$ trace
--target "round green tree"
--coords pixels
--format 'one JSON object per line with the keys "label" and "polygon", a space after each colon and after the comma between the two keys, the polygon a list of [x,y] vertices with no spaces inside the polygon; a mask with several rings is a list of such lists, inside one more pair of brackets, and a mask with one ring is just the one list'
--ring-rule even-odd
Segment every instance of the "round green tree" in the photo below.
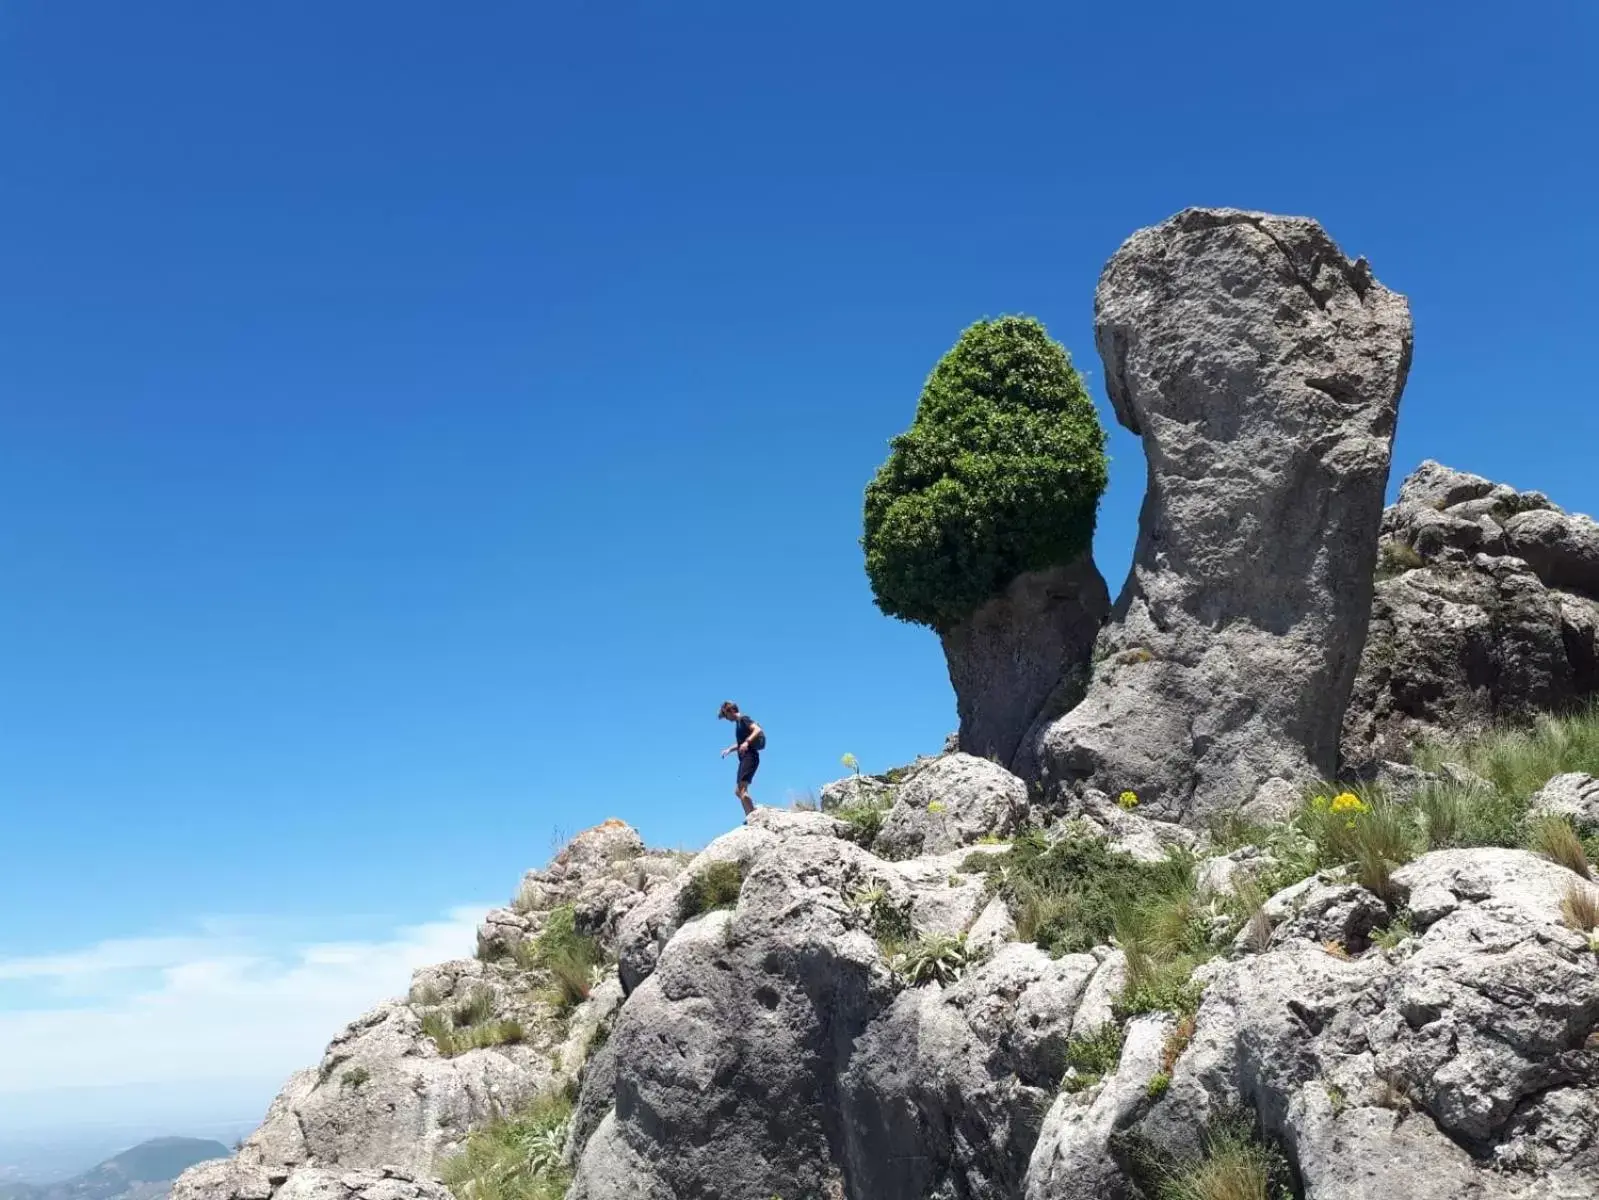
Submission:
{"label": "round green tree", "polygon": [[1103,427],[1067,351],[1033,318],[1010,316],[973,323],[936,365],[922,391],[913,425],[891,442],[891,454],[865,491],[863,540],[867,570],[877,604],[886,614],[944,631],[960,623],[1022,573],[1071,562],[1089,548],[1107,476]]}

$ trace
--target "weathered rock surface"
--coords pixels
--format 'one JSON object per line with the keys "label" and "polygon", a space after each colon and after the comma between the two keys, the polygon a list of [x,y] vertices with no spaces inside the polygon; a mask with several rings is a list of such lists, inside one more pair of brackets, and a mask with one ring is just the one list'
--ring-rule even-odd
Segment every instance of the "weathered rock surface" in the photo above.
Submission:
{"label": "weathered rock surface", "polygon": [[[1599,1179],[1599,1054],[1592,1042],[1599,1019],[1599,963],[1585,935],[1563,924],[1560,899],[1575,875],[1523,851],[1464,850],[1432,853],[1394,874],[1400,904],[1409,903],[1417,934],[1394,949],[1345,957],[1317,943],[1339,903],[1320,904],[1321,919],[1308,914],[1333,890],[1317,883],[1302,891],[1304,929],[1276,932],[1266,953],[1223,966],[1215,975],[1200,1010],[1193,1042],[1178,1061],[1167,1091],[1124,1127],[1172,1152],[1193,1151],[1207,1122],[1232,1109],[1251,1113],[1288,1158],[1308,1197],[1336,1200],[1389,1196],[1476,1200],[1504,1197],[1594,1197]],[[1079,1192],[1037,1192],[1037,1200]]]}
{"label": "weathered rock surface", "polygon": [[944,853],[975,843],[987,835],[1007,836],[1026,822],[1029,801],[1027,787],[1021,779],[995,763],[963,752],[936,759],[900,786],[872,849],[881,855],[895,858]]}
{"label": "weathered rock surface", "polygon": [[268,1200],[274,1196],[284,1200],[454,1200],[445,1185],[425,1176],[390,1170],[364,1170],[304,1168],[284,1179],[261,1167],[249,1166],[230,1159],[200,1164],[186,1172],[171,1188],[170,1200]]}
{"label": "weathered rock surface", "polygon": [[1074,707],[1087,687],[1094,642],[1111,608],[1107,586],[1088,553],[1073,564],[1023,574],[963,623],[941,635],[960,720],[957,744],[962,751],[1018,769],[1016,755],[1040,721],[1050,721]]}
{"label": "weathered rock surface", "polygon": [[1347,770],[1372,770],[1380,760],[1407,761],[1418,740],[1442,735],[1471,736],[1498,722],[1527,719],[1540,712],[1565,709],[1599,693],[1599,570],[1599,533],[1591,519],[1564,513],[1539,492],[1523,492],[1428,461],[1404,481],[1397,502],[1383,513],[1379,570],[1369,632],[1342,733],[1342,757]]}
{"label": "weathered rock surface", "polygon": [[1083,1093],[1058,1095],[1049,1111],[1031,1157],[1025,1183],[1024,1200],[1130,1200],[1140,1194],[1132,1189],[1113,1148],[1115,1140],[1148,1105],[1148,1085],[1161,1068],[1163,1045],[1173,1024],[1168,1017],[1145,1017],[1130,1023],[1118,1069],[1096,1089]]}
{"label": "weathered rock surface", "polygon": [[[406,1000],[383,1003],[350,1024],[333,1039],[318,1067],[296,1073],[274,1101],[260,1127],[243,1142],[235,1158],[179,1180],[189,1200],[265,1200],[269,1196],[313,1196],[320,1200],[426,1200],[447,1194],[427,1177],[442,1157],[457,1149],[470,1131],[552,1089],[579,1080],[592,1042],[622,1002],[616,979],[597,981],[588,999],[563,1018],[544,997],[548,974],[516,951],[539,932],[555,907],[570,904],[578,926],[608,947],[622,917],[681,869],[680,857],[647,852],[636,832],[620,822],[607,822],[574,838],[546,867],[525,877],[515,907],[491,912],[477,933],[480,958],[454,961],[418,970]],[[428,1017],[458,1031],[491,1023],[516,1022],[519,1038],[447,1056],[422,1023]]]}
{"label": "weathered rock surface", "polygon": [[1302,783],[1330,775],[1369,612],[1376,544],[1397,409],[1411,356],[1411,321],[1406,301],[1377,283],[1364,260],[1349,261],[1315,221],[1230,210],[1190,210],[1132,236],[1108,263],[1096,292],[1096,336],[1116,417],[1144,440],[1149,476],[1133,570],[1098,646],[1095,676],[1083,701],[1042,734],[1038,764],[1055,788],[1137,792],[1146,813],[1190,823],[1255,800],[1275,808]]}
{"label": "weathered rock surface", "polygon": [[1555,777],[1530,799],[1529,811],[1535,815],[1548,815],[1565,817],[1580,829],[1599,831],[1599,779],[1583,773],[1567,773]]}
{"label": "weathered rock surface", "polygon": [[929,1195],[998,1200],[1018,1195],[1042,1114],[1063,1067],[1065,1046],[1080,998],[1100,965],[1090,954],[1053,959],[1033,946],[1004,943],[953,986],[909,988],[894,977],[871,933],[874,905],[907,914],[916,933],[959,933],[973,925],[989,901],[979,877],[960,872],[969,851],[888,862],[814,824],[751,840],[737,909],[709,914],[677,927],[627,1001],[606,1049],[615,1079],[591,1069],[578,1107],[590,1123],[602,1088],[614,1094],[614,1113],[600,1120],[579,1164],[571,1200],[693,1195],[715,1200],[761,1196],[841,1196],[917,1200]]}

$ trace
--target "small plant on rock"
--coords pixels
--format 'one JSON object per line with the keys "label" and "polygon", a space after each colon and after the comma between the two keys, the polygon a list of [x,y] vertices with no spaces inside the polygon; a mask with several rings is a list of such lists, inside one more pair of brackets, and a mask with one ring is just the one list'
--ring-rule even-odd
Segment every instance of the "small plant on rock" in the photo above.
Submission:
{"label": "small plant on rock", "polygon": [[680,897],[679,908],[680,918],[685,921],[714,910],[736,906],[743,882],[743,867],[738,861],[724,860],[707,864],[689,878]]}
{"label": "small plant on rock", "polygon": [[1066,1068],[1062,1083],[1062,1090],[1073,1092],[1081,1091],[1097,1083],[1106,1075],[1115,1071],[1119,1063],[1123,1045],[1123,1031],[1116,1021],[1108,1021],[1090,1033],[1073,1035],[1069,1040],[1065,1052]]}
{"label": "small plant on rock", "polygon": [[358,1065],[347,1069],[340,1078],[341,1089],[358,1089],[370,1080],[370,1072],[366,1067]]}
{"label": "small plant on rock", "polygon": [[1373,933],[1371,939],[1374,944],[1385,951],[1390,951],[1395,949],[1406,940],[1415,935],[1407,917],[1402,915],[1394,920],[1386,927]]}
{"label": "small plant on rock", "polygon": [[841,762],[844,767],[852,772],[857,779],[861,774],[858,760],[854,754],[846,752],[841,758]]}
{"label": "small plant on rock", "polygon": [[933,934],[920,938],[899,955],[894,964],[895,971],[914,987],[933,982],[946,986],[959,980],[969,962],[964,936]]}

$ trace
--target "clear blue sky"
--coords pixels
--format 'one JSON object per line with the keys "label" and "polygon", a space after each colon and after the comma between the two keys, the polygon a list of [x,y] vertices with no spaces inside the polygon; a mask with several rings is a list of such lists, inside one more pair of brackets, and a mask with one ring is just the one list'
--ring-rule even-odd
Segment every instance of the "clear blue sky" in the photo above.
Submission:
{"label": "clear blue sky", "polygon": [[[757,796],[775,802],[835,777],[845,750],[874,770],[938,748],[955,715],[935,638],[874,611],[857,550],[860,493],[938,356],[977,316],[1034,313],[1073,351],[1104,409],[1090,316],[1097,271],[1127,233],[1195,203],[1312,214],[1414,305],[1417,357],[1402,411],[1394,478],[1428,455],[1596,510],[1594,380],[1599,12],[1591,3],[958,5],[215,3],[0,3],[0,811],[0,1009],[72,1002],[38,958],[131,939],[184,938],[219,918],[266,923],[305,942],[373,938],[509,892],[561,830],[620,815],[657,843],[699,845],[737,821],[717,702],[735,698],[772,730]],[[1114,591],[1126,570],[1143,480],[1138,443],[1117,429],[1096,551]],[[170,971],[171,941],[138,970]]]}

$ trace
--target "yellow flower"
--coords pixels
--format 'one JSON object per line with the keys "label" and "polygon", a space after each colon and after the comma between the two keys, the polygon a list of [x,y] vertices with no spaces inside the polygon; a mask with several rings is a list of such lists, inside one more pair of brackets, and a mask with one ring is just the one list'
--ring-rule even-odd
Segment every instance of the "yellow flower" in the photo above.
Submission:
{"label": "yellow flower", "polygon": [[1357,813],[1364,813],[1369,811],[1368,806],[1355,795],[1349,792],[1342,792],[1333,799],[1331,806],[1331,810],[1336,813],[1352,812]]}
{"label": "yellow flower", "polygon": [[1130,810],[1138,806],[1139,801],[1137,796],[1132,790],[1126,790],[1119,794],[1117,802],[1119,806],[1126,810]]}
{"label": "yellow flower", "polygon": [[941,801],[930,801],[927,807],[927,812],[934,814],[942,813],[945,809],[945,806]]}
{"label": "yellow flower", "polygon": [[1326,797],[1321,795],[1316,795],[1310,804],[1315,811],[1325,811],[1328,807],[1328,801]]}
{"label": "yellow flower", "polygon": [[846,753],[841,757],[841,762],[844,767],[853,771],[858,770],[858,761],[852,753]]}

